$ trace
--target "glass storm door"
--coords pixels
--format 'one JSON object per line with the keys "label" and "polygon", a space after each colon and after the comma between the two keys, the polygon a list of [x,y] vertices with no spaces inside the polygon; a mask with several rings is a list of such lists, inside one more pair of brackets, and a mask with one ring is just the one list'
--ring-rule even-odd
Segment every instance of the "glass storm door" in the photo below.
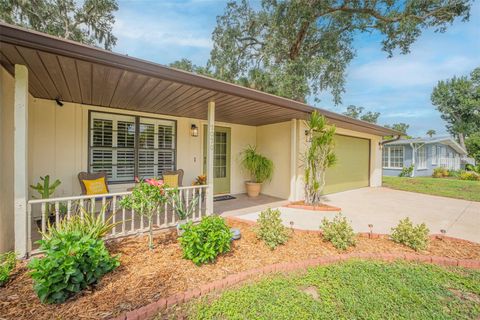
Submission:
{"label": "glass storm door", "polygon": [[[220,127],[215,127],[214,136],[214,150],[213,167],[214,181],[214,194],[226,194],[230,193],[230,160],[231,154],[230,150],[231,138],[231,133],[230,128]],[[203,162],[204,166],[203,167],[205,173],[206,171],[207,143],[207,126],[204,126],[204,135]]]}

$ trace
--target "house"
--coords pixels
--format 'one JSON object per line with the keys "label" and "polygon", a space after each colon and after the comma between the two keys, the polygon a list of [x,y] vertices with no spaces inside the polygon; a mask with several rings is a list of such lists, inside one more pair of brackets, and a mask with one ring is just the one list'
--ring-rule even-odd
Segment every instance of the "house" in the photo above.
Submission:
{"label": "house", "polygon": [[460,146],[452,137],[447,136],[445,137],[432,137],[408,139],[403,139],[390,142],[384,144],[382,162],[383,174],[387,176],[398,176],[403,169],[414,165],[413,176],[431,176],[435,168],[441,167],[453,170],[461,170],[462,160],[466,159],[467,151]]}
{"label": "house", "polygon": [[[307,142],[304,121],[316,109],[337,127],[337,147],[338,164],[327,172],[327,193],[369,186],[380,186],[382,181],[381,137],[387,135],[399,135],[396,131],[294,101],[233,84],[167,67],[161,65],[1,23],[0,28],[0,143],[0,252],[14,248],[21,256],[32,250],[36,219],[40,216],[42,228],[46,225],[46,203],[53,205],[56,220],[63,204],[70,215],[74,205],[88,202],[95,206],[95,196],[82,196],[77,174],[83,171],[108,171],[110,198],[116,213],[116,202],[134,183],[134,177],[161,176],[164,170],[185,169],[184,185],[189,186],[198,175],[207,172],[206,198],[199,206],[200,215],[214,212],[213,194],[244,194],[244,182],[247,178],[238,161],[239,154],[247,145],[256,145],[259,152],[274,161],[275,169],[272,181],[263,187],[263,194],[283,199],[296,200],[303,198],[301,155]],[[62,182],[52,200],[35,199],[29,185],[36,183],[40,176],[48,175]],[[131,223],[113,231],[120,235],[144,229],[143,220],[135,222],[133,214]],[[171,225],[171,221],[158,215],[157,224],[164,226]],[[202,187],[185,187],[184,192],[203,192]],[[106,202],[105,196],[99,201]]]}

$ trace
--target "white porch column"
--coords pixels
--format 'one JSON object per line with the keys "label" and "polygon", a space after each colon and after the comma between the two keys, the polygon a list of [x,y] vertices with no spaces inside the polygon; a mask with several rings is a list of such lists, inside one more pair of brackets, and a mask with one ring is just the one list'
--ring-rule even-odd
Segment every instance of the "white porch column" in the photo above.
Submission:
{"label": "white porch column", "polygon": [[208,104],[208,115],[207,138],[207,185],[208,183],[206,202],[206,207],[207,215],[212,214],[214,209],[213,204],[214,182],[214,174],[213,170],[214,164],[214,139],[215,117],[215,101],[210,101]]}
{"label": "white porch column", "polygon": [[27,210],[28,188],[28,70],[26,66],[22,65],[15,65],[14,113],[14,220],[15,242],[15,251],[21,257],[25,256],[27,252]]}
{"label": "white porch column", "polygon": [[290,126],[291,131],[290,152],[290,177],[291,175],[290,184],[290,193],[289,200],[294,201],[298,200],[297,197],[297,170],[298,166],[297,161],[298,156],[297,143],[297,119],[291,119]]}

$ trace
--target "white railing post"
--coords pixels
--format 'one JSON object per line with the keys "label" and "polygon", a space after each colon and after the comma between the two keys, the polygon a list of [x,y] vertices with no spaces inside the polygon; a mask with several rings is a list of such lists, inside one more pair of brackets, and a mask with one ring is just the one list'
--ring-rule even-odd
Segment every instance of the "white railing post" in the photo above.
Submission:
{"label": "white railing post", "polygon": [[208,188],[207,186],[206,203],[206,214],[208,215],[212,214],[214,209],[213,204],[214,182],[214,171],[213,173],[214,165],[214,140],[215,132],[214,134],[215,124],[215,101],[210,101],[208,104],[208,115],[207,138],[207,166],[206,170],[207,180]]}
{"label": "white railing post", "polygon": [[[102,199],[102,204],[105,205],[107,197],[112,198],[110,205],[112,217],[112,222],[115,223],[121,219],[121,233],[114,228],[107,237],[112,238],[138,233],[142,233],[148,230],[145,226],[142,218],[135,224],[135,211],[131,209],[131,215],[129,218],[126,213],[128,209],[122,207],[120,215],[119,200],[123,197],[130,195],[131,191],[127,192],[113,193],[103,195],[88,195],[43,199],[35,199],[28,201],[27,206],[26,218],[28,219],[26,226],[27,234],[25,239],[26,245],[26,253],[37,253],[37,250],[32,251],[32,237],[34,230],[32,230],[31,222],[35,216],[35,212],[40,212],[41,216],[41,232],[47,232],[48,220],[52,211],[55,215],[56,224],[64,218],[70,219],[74,215],[84,218],[83,212],[76,209],[72,209],[72,203],[76,203],[75,207],[87,205],[88,210],[95,204],[95,198]],[[178,187],[181,202],[185,201],[186,208],[191,205],[188,201],[197,196],[199,196],[198,207],[193,208],[192,221],[198,221],[209,212],[203,211],[202,198],[204,193],[209,187],[205,185]],[[173,226],[178,220],[175,214],[174,210],[176,203],[169,204],[165,202],[164,209],[164,220],[162,224],[160,215],[161,207],[157,213],[157,223],[159,229],[164,229]],[[61,216],[62,213],[60,209],[66,203],[66,217]],[[127,222],[129,219],[131,223],[128,229]],[[118,210],[121,218],[116,216]],[[105,221],[106,217],[102,215],[102,219]],[[170,213],[172,217],[170,221],[169,218]],[[198,214],[195,213],[198,208]]]}

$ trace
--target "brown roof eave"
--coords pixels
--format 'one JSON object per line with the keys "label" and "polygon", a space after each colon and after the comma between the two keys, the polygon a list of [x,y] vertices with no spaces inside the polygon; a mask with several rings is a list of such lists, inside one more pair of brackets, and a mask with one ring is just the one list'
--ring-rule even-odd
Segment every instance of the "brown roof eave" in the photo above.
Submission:
{"label": "brown roof eave", "polygon": [[384,127],[355,119],[323,109],[315,108],[304,103],[266,93],[223,81],[164,66],[159,64],[82,44],[72,41],[51,36],[43,33],[14,26],[0,22],[0,40],[4,42],[77,59],[127,70],[158,78],[219,92],[274,105],[293,110],[309,113],[317,110],[328,118],[348,123],[357,127],[363,127],[371,131],[375,131],[382,135],[396,135],[401,133]]}

